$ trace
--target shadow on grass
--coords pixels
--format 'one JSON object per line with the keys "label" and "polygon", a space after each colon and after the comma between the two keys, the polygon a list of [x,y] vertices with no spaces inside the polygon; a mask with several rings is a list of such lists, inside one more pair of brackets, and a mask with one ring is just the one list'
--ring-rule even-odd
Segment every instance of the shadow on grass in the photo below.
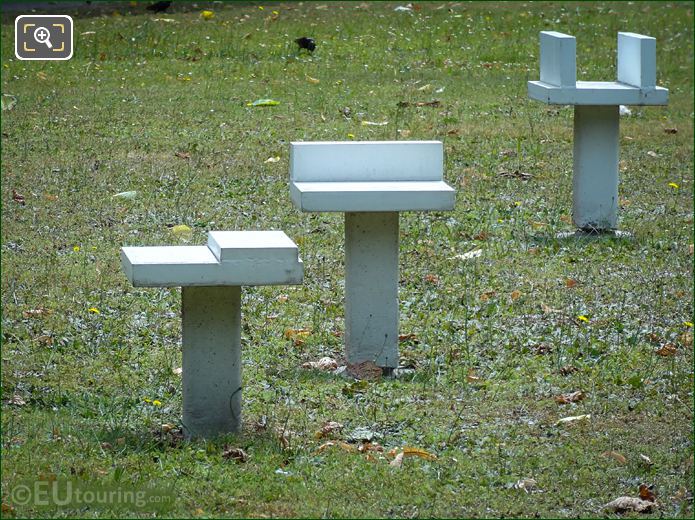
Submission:
{"label": "shadow on grass", "polygon": [[580,229],[575,231],[563,231],[552,234],[532,234],[527,236],[528,241],[538,245],[549,246],[567,247],[571,246],[578,247],[582,247],[593,244],[597,242],[609,242],[613,244],[627,246],[633,246],[635,242],[635,238],[632,233],[623,231],[593,232],[587,232]]}

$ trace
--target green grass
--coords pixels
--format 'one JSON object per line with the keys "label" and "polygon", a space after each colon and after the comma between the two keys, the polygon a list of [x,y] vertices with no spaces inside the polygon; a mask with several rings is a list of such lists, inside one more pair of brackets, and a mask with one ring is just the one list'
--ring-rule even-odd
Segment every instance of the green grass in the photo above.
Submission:
{"label": "green grass", "polygon": [[[620,495],[636,495],[639,483],[654,484],[664,517],[693,517],[693,329],[683,323],[693,321],[693,3],[423,3],[415,14],[393,12],[396,3],[306,3],[258,6],[211,4],[215,18],[205,22],[195,10],[157,16],[119,5],[122,16],[76,16],[76,52],[69,62],[19,62],[13,56],[13,18],[2,25],[2,94],[16,97],[16,107],[2,113],[2,516],[109,517],[109,510],[73,509],[46,511],[14,503],[10,492],[19,481],[75,477],[86,482],[173,485],[177,497],[172,516],[334,516],[601,517],[601,506]],[[300,213],[291,204],[287,187],[289,140],[347,140],[350,133],[358,140],[439,139],[446,145],[445,179],[458,190],[454,212],[401,214],[401,333],[417,337],[401,344],[401,357],[418,367],[413,378],[372,382],[361,392],[342,391],[351,383],[332,375],[303,370],[300,364],[327,355],[342,358],[343,302],[342,215]],[[282,229],[298,243],[306,269],[304,286],[248,288],[243,292],[244,434],[212,442],[173,442],[157,433],[163,423],[181,424],[180,342],[179,290],[132,288],[120,270],[118,251],[122,245],[175,244],[174,224],[190,225],[196,245],[215,229]],[[572,109],[527,101],[525,81],[538,78],[538,30],[556,29],[577,36],[578,79],[614,79],[616,31],[625,30],[656,36],[658,83],[671,90],[668,107],[632,107],[633,116],[621,119],[621,229],[633,232],[633,240],[557,240],[556,233],[571,230]],[[371,428],[386,451],[408,445],[436,454],[438,460],[407,459],[399,470],[383,459],[333,448],[320,452],[314,434],[328,419],[344,423],[343,440],[357,427]],[[297,55],[293,39],[306,34],[317,38],[317,52]],[[282,338],[286,328],[310,328],[313,332],[300,347]],[[225,444],[246,449],[250,460],[244,464],[221,458]],[[553,396],[580,389],[587,397],[577,404],[557,405]],[[537,492],[528,494],[512,486],[523,477],[537,480]],[[591,420],[556,427],[558,418],[591,413]],[[267,97],[281,101],[278,107],[251,108],[246,103]],[[398,101],[436,101],[441,107],[398,107]],[[662,357],[653,352],[667,342],[676,345],[676,356]],[[473,261],[453,257],[480,247],[484,254]],[[533,175],[528,181],[498,175],[517,170]],[[137,189],[134,200],[111,198],[115,193]],[[608,450],[625,455],[626,463],[601,455]],[[27,198],[24,206],[13,200],[13,190]],[[273,432],[286,428],[287,446]],[[363,126],[360,121],[389,122],[384,126]],[[265,430],[253,427],[265,416]]]}

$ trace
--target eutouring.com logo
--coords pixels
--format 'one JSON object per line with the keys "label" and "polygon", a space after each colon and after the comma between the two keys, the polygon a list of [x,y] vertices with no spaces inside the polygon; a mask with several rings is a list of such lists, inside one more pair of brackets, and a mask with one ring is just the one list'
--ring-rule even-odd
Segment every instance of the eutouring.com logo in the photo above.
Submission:
{"label": "eutouring.com logo", "polygon": [[143,485],[142,487],[121,485],[99,485],[68,479],[55,479],[26,482],[12,486],[10,493],[10,501],[13,506],[25,507],[35,509],[76,509],[81,508],[136,511],[163,511],[171,509],[174,505],[175,497],[172,489],[156,489]]}

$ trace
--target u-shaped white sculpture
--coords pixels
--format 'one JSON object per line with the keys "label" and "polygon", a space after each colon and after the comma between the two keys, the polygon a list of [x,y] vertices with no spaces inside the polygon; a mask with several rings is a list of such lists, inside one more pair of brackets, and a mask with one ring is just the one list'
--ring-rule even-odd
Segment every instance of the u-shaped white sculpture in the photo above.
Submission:
{"label": "u-shaped white sculpture", "polygon": [[586,231],[609,231],[617,228],[618,218],[619,105],[666,105],[668,101],[668,89],[656,86],[656,40],[652,37],[623,32],[618,32],[618,73],[616,82],[576,81],[576,41],[574,37],[553,31],[542,31],[540,35],[540,81],[528,81],[528,97],[549,104],[574,105],[573,223],[579,228]]}

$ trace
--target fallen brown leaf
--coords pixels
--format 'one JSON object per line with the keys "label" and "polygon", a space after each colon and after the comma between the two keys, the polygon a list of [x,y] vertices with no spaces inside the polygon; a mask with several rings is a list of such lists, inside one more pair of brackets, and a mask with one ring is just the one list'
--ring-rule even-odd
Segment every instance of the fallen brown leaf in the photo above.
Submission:
{"label": "fallen brown leaf", "polygon": [[403,334],[398,336],[399,341],[402,342],[408,341],[415,340],[417,339],[417,335],[413,333],[408,333],[410,334]]}
{"label": "fallen brown leaf", "polygon": [[643,454],[640,454],[640,459],[642,462],[648,466],[654,465],[653,464],[653,463],[649,457]]}
{"label": "fallen brown leaf", "polygon": [[322,425],[322,426],[314,435],[316,439],[320,439],[328,436],[335,432],[339,432],[343,428],[343,424],[339,423],[335,421],[328,421]]}
{"label": "fallen brown leaf", "polygon": [[490,290],[483,292],[480,296],[481,301],[487,301],[491,298],[496,295],[496,291]]}
{"label": "fallen brown leaf", "polygon": [[[389,463],[390,466],[398,468],[402,467],[403,459],[406,457],[417,457],[422,458],[426,460],[436,460],[437,456],[426,451],[420,448],[406,446],[401,451],[396,454],[394,459]],[[393,455],[396,449],[389,451],[389,455]]]}
{"label": "fallen brown leaf", "polygon": [[468,383],[477,383],[481,381],[481,378],[478,376],[474,374],[476,373],[472,370],[470,370],[467,375],[466,378]]}
{"label": "fallen brown leaf", "polygon": [[639,489],[639,497],[643,500],[651,502],[655,502],[656,498],[653,492],[653,485],[649,486],[645,484],[640,484]]}
{"label": "fallen brown leaf", "polygon": [[52,311],[48,309],[42,307],[38,307],[40,308],[27,310],[22,313],[24,318],[38,317],[39,316],[48,315],[52,313]]}
{"label": "fallen brown leaf", "polygon": [[521,291],[517,290],[514,290],[510,295],[510,296],[513,302],[514,301],[518,299],[518,298],[522,296],[522,295]]}
{"label": "fallen brown leaf", "polygon": [[307,329],[285,329],[283,336],[285,339],[293,341],[294,346],[300,346],[304,344],[304,339],[311,334],[311,330]]}
{"label": "fallen brown leaf", "polygon": [[666,357],[675,356],[677,353],[677,347],[672,343],[666,343],[654,352],[659,356]]}
{"label": "fallen brown leaf", "polygon": [[554,397],[555,401],[559,404],[567,404],[576,402],[580,401],[584,399],[585,395],[582,391],[576,391],[570,393],[562,394]]}
{"label": "fallen brown leaf", "polygon": [[578,371],[578,368],[570,365],[567,365],[560,368],[560,374],[564,376],[566,376],[573,373]]}
{"label": "fallen brown leaf", "polygon": [[573,288],[577,286],[579,284],[578,283],[575,279],[569,278],[568,277],[565,281],[565,286],[568,288]]}
{"label": "fallen brown leaf", "polygon": [[678,132],[677,128],[665,128],[664,131],[667,134],[677,134]]}
{"label": "fallen brown leaf", "polygon": [[562,311],[558,309],[554,309],[544,303],[541,303],[541,308],[544,314],[560,313]]}
{"label": "fallen brown leaf", "polygon": [[53,344],[53,338],[49,335],[41,335],[36,338],[37,342],[43,345],[49,346]]}
{"label": "fallen brown leaf", "polygon": [[618,452],[614,451],[606,451],[602,453],[602,456],[616,460],[618,462],[623,465],[627,463],[627,460],[625,456]]}
{"label": "fallen brown leaf", "polygon": [[224,452],[223,450],[222,457],[228,459],[235,460],[242,463],[247,462],[249,457],[245,451],[241,448],[237,448],[229,447],[225,445]]}
{"label": "fallen brown leaf", "polygon": [[414,456],[428,460],[436,460],[437,456],[426,451],[426,450],[419,448],[407,446],[403,448],[403,453],[404,457],[410,457]]}
{"label": "fallen brown leaf", "polygon": [[426,282],[434,284],[438,284],[439,283],[439,279],[436,275],[432,274],[427,274],[424,279],[425,281]]}
{"label": "fallen brown leaf", "polygon": [[189,152],[175,152],[175,156],[182,159],[190,159],[191,155]]}
{"label": "fallen brown leaf", "polygon": [[623,496],[616,499],[603,506],[603,509],[616,513],[632,512],[631,511],[642,513],[650,513],[656,505],[654,502],[647,501],[637,498]]}
{"label": "fallen brown leaf", "polygon": [[371,361],[364,361],[360,363],[350,364],[347,365],[347,373],[356,379],[361,380],[370,380],[379,379],[382,375],[382,369],[373,362]]}
{"label": "fallen brown leaf", "polygon": [[17,406],[25,406],[26,402],[20,395],[16,394],[15,394],[8,400],[8,404],[14,405]]}
{"label": "fallen brown leaf", "polygon": [[688,347],[693,345],[693,333],[691,332],[684,332],[684,333],[680,335],[679,340],[680,344],[685,347]]}
{"label": "fallen brown leaf", "polygon": [[649,341],[653,343],[658,344],[661,342],[661,338],[656,334],[652,332],[653,333],[647,333],[645,337]]}
{"label": "fallen brown leaf", "polygon": [[531,478],[524,478],[516,482],[513,487],[516,489],[521,489],[528,493],[532,492],[533,490],[537,488],[537,483],[535,479]]}
{"label": "fallen brown leaf", "polygon": [[362,453],[371,452],[369,451],[379,452],[383,452],[384,448],[376,442],[365,442],[358,447],[358,451]]}
{"label": "fallen brown leaf", "polygon": [[395,457],[389,464],[392,467],[400,468],[402,465],[404,456],[404,452],[399,452]]}
{"label": "fallen brown leaf", "polygon": [[317,447],[317,453],[320,453],[330,447],[338,447],[344,451],[349,452],[356,452],[357,448],[353,445],[346,443],[342,441],[329,441]]}
{"label": "fallen brown leaf", "polygon": [[312,361],[306,362],[302,364],[302,368],[314,369],[325,370],[334,370],[338,368],[338,364],[336,360],[330,357],[323,357],[316,361]]}

